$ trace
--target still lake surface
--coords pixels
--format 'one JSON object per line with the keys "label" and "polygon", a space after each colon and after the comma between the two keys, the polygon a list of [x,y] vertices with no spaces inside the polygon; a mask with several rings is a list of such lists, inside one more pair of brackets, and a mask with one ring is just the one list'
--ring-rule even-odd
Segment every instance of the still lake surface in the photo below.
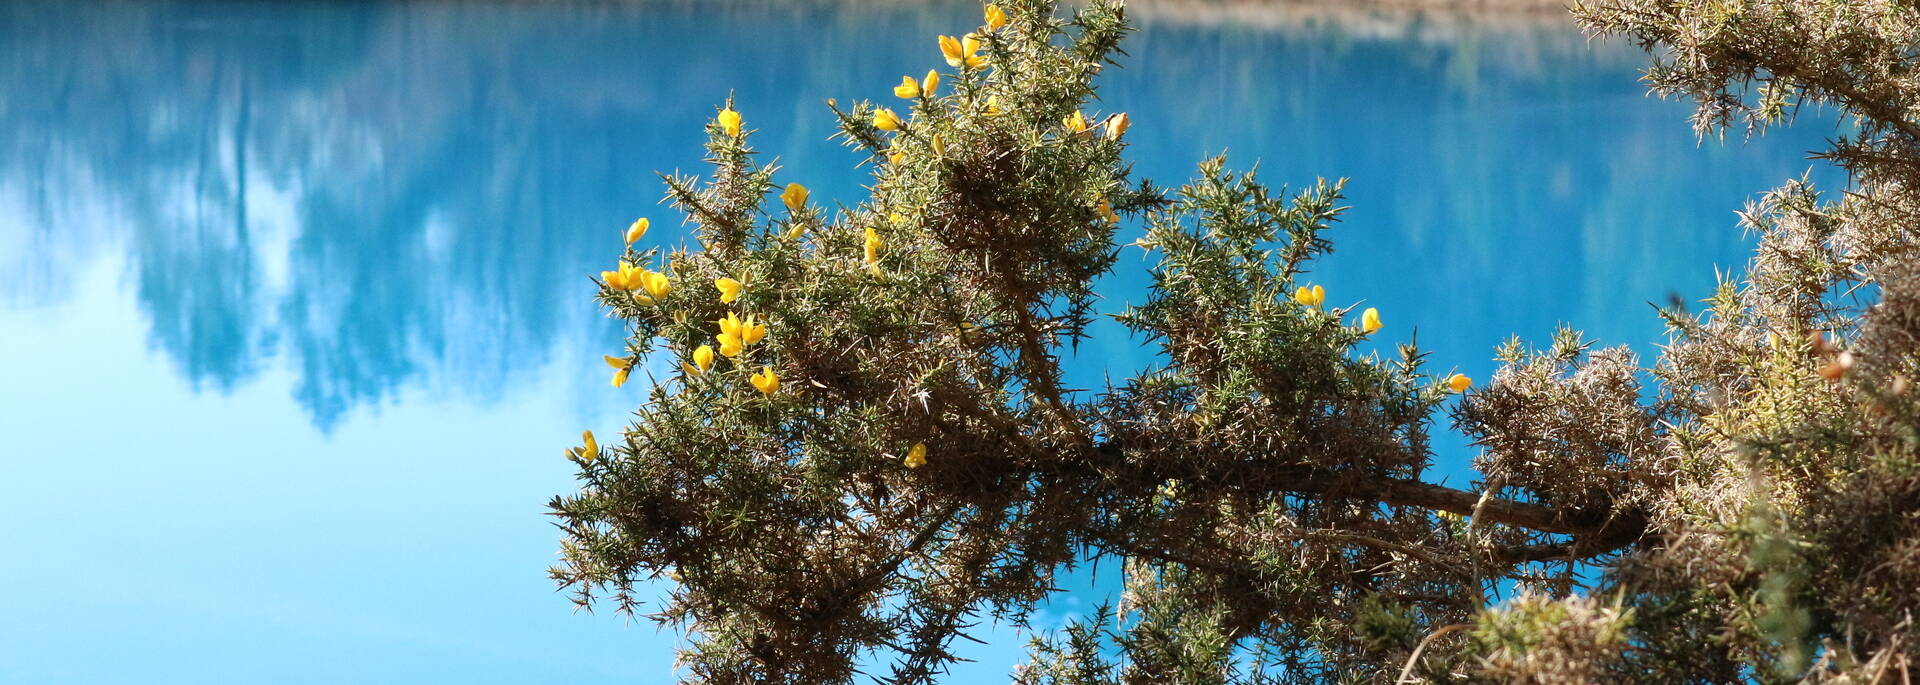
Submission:
{"label": "still lake surface", "polygon": [[[588,279],[617,254],[619,233],[636,215],[654,217],[653,242],[681,239],[654,172],[699,169],[701,124],[731,91],[762,148],[822,201],[854,201],[864,178],[853,155],[831,142],[826,99],[888,98],[899,76],[941,65],[934,39],[978,24],[975,3],[887,4],[80,3],[0,1],[0,560],[0,683],[669,681],[675,635],[610,614],[578,614],[543,574],[558,548],[543,503],[573,486],[562,451],[585,428],[615,435],[644,388],[610,389],[600,358],[622,334],[593,307]],[[1662,332],[1647,303],[1701,296],[1750,249],[1732,214],[1755,193],[1809,170],[1831,190],[1842,179],[1804,156],[1836,131],[1827,119],[1748,141],[1695,143],[1682,103],[1648,99],[1636,73],[1645,58],[1626,44],[1587,42],[1566,20],[1465,22],[1277,12],[1181,16],[1144,4],[1122,68],[1107,71],[1099,111],[1129,111],[1135,173],[1175,185],[1220,151],[1277,185],[1348,176],[1351,211],[1313,277],[1339,305],[1364,299],[1385,314],[1384,343],[1417,335],[1437,366],[1487,378],[1494,347],[1512,334],[1543,342],[1562,321],[1650,356]],[[1152,359],[1111,325],[1077,354],[1072,379],[1089,388]],[[1024,636],[993,627],[953,682],[998,681],[1019,658]],[[1101,601],[1112,579],[1087,572],[1035,622],[1045,627]],[[1129,249],[1108,289],[1112,312],[1142,292],[1139,252]],[[1435,477],[1465,484],[1471,451],[1443,436]]]}

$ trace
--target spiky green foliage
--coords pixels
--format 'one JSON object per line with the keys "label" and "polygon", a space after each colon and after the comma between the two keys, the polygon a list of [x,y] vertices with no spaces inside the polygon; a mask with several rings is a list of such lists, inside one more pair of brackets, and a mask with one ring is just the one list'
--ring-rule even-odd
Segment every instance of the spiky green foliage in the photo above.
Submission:
{"label": "spiky green foliage", "polygon": [[[1890,4],[1851,14],[1836,3],[1623,0],[1577,10],[1591,28],[1671,48],[1650,78],[1658,89],[1698,96],[1706,131],[1744,110],[1769,120],[1793,97],[1832,101],[1861,120],[1834,155],[1863,178],[1860,190],[1832,203],[1799,182],[1768,195],[1742,215],[1761,247],[1746,279],[1725,281],[1704,315],[1664,311],[1674,335],[1644,388],[1638,360],[1565,331],[1540,351],[1515,340],[1498,375],[1444,417],[1446,391],[1410,344],[1388,359],[1355,351],[1368,334],[1356,312],[1292,296],[1342,212],[1339,183],[1319,182],[1291,194],[1209,159],[1190,183],[1167,191],[1129,175],[1116,114],[1094,113],[1094,81],[1127,34],[1124,7],[1099,0],[1064,18],[1050,0],[1014,0],[1006,28],[978,31],[988,63],[947,72],[932,95],[839,107],[839,136],[874,168],[870,197],[839,210],[775,199],[775,168],[755,162],[751,131],[709,126],[710,176],[667,178],[668,198],[694,224],[694,249],[629,251],[623,260],[665,273],[670,292],[640,297],[626,287],[602,287],[600,301],[630,324],[629,350],[671,370],[608,449],[576,450],[582,489],[552,502],[566,538],[554,577],[586,607],[605,601],[685,630],[684,677],[691,682],[840,683],[866,675],[896,683],[935,681],[953,660],[953,644],[986,617],[1020,624],[1054,589],[1055,575],[1091,558],[1124,560],[1125,596],[1058,635],[1039,639],[1018,683],[1862,680],[1903,672],[1914,655],[1914,586],[1920,586],[1920,474],[1910,380],[1920,368],[1920,268],[1912,267],[1913,139],[1905,134],[1910,11]],[[1062,387],[1061,354],[1106,313],[1161,351],[1161,365],[1098,393]],[[1144,222],[1153,288],[1147,301],[1124,312],[1098,312],[1093,284],[1116,267],[1115,210]],[[1463,491],[1425,483],[1432,423],[1445,417],[1479,445],[1485,482]],[[722,345],[718,322],[734,315],[767,325],[765,341]],[[707,371],[688,364],[704,344],[732,353]],[[1768,84],[1752,107],[1731,105],[1745,78]],[[1783,27],[1818,20],[1824,28],[1791,45]],[[709,284],[723,277],[747,284],[731,303]],[[642,607],[661,578],[671,590],[660,607]],[[749,383],[756,371],[780,376],[772,393]],[[1501,603],[1493,590],[1518,582],[1527,592]],[[875,122],[880,107],[902,110],[901,124]]]}

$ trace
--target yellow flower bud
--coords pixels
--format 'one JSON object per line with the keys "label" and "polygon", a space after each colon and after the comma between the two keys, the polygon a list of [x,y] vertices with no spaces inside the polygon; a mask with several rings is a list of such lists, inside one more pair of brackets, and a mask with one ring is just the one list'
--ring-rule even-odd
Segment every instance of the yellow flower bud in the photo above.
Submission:
{"label": "yellow flower bud", "polygon": [[614,372],[612,380],[612,386],[616,388],[622,387],[627,380],[631,372],[631,368],[621,368]]}
{"label": "yellow flower bud", "polygon": [[741,130],[741,115],[729,107],[723,110],[717,115],[716,120],[726,134],[732,137],[739,137]]}
{"label": "yellow flower bud", "polygon": [[936,71],[930,69],[922,80],[922,84],[921,88],[923,95],[930,98],[935,96],[940,81],[940,77]]}
{"label": "yellow flower bud", "polygon": [[709,345],[702,344],[693,352],[691,364],[683,363],[682,368],[690,375],[701,375],[711,368],[714,361],[714,349]]}
{"label": "yellow flower bud", "polygon": [[1361,328],[1364,333],[1370,334],[1378,330],[1383,327],[1377,308],[1369,307],[1362,313]]}
{"label": "yellow flower bud", "polygon": [[894,94],[898,97],[905,99],[911,99],[919,97],[922,91],[918,83],[910,76],[903,76],[900,84],[893,89]]}
{"label": "yellow flower bud", "polygon": [[926,464],[927,446],[923,443],[915,443],[910,449],[907,455],[903,460],[903,464],[909,468],[918,468]]}
{"label": "yellow flower bud", "polygon": [[936,132],[931,138],[931,147],[936,156],[945,156],[945,143],[942,135]]}
{"label": "yellow flower bud", "polygon": [[986,4],[984,11],[984,15],[985,27],[990,31],[996,31],[1005,26],[1008,22],[1008,15],[996,4]]}
{"label": "yellow flower bud", "polygon": [[1447,378],[1446,384],[1453,393],[1463,393],[1471,387],[1472,383],[1471,378],[1462,374],[1456,373]]}
{"label": "yellow flower bud", "polygon": [[762,371],[751,376],[750,380],[753,386],[764,394],[771,395],[776,392],[780,384],[778,375],[773,372],[770,367],[763,366]]}
{"label": "yellow flower bud", "polygon": [[901,127],[901,121],[897,115],[890,109],[886,108],[881,108],[876,111],[871,122],[878,128],[887,131],[898,131]]}
{"label": "yellow flower bud", "polygon": [[804,207],[809,196],[809,191],[802,185],[798,183],[790,183],[780,196],[788,210],[797,212]]}
{"label": "yellow flower bud", "polygon": [[650,226],[650,221],[646,218],[640,218],[631,224],[629,228],[624,235],[624,239],[626,244],[630,245],[642,238],[647,232]]}
{"label": "yellow flower bud", "polygon": [[1325,289],[1319,285],[1309,287],[1303,286],[1297,289],[1293,296],[1294,300],[1304,306],[1316,308],[1321,306],[1325,298]]}
{"label": "yellow flower bud", "polygon": [[1110,140],[1117,140],[1122,137],[1130,126],[1130,121],[1128,115],[1123,112],[1109,118],[1106,125],[1106,137]]}
{"label": "yellow flower bud", "polygon": [[585,430],[583,434],[584,447],[582,453],[583,460],[590,461],[596,459],[599,454],[599,447],[595,438],[590,430]]}

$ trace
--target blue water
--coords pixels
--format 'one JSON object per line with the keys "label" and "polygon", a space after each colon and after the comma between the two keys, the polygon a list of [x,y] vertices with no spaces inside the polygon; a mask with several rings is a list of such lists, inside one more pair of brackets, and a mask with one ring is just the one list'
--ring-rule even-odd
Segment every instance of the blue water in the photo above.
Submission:
{"label": "blue water", "polygon": [[[762,147],[820,199],[853,201],[864,179],[830,134],[825,99],[885,98],[898,77],[940,64],[933,37],[976,25],[978,5],[446,3],[89,3],[0,1],[0,560],[0,682],[660,682],[671,678],[673,634],[608,614],[577,614],[543,575],[558,548],[543,502],[574,487],[561,451],[586,427],[613,434],[645,390],[610,388],[600,358],[622,334],[592,306],[587,275],[609,264],[628,221],[652,215],[655,242],[681,239],[653,172],[699,169],[701,123],[731,91]],[[1701,295],[1749,249],[1731,213],[1754,193],[1802,173],[1831,124],[1810,123],[1751,142],[1695,144],[1682,103],[1646,99],[1631,47],[1588,43],[1569,26],[1336,23],[1277,14],[1251,24],[1193,21],[1148,11],[1121,69],[1107,73],[1100,110],[1130,112],[1135,172],[1177,185],[1201,158],[1226,150],[1276,184],[1351,176],[1349,217],[1336,233],[1338,251],[1312,275],[1339,305],[1363,299],[1384,312],[1388,344],[1417,335],[1437,366],[1487,378],[1494,346],[1512,334],[1543,341],[1561,321],[1648,354],[1661,335],[1648,303]],[[1111,325],[1078,355],[1071,378],[1083,388],[1152,360]],[[1023,637],[995,627],[954,681],[994,680],[1017,661]],[[1139,252],[1128,250],[1110,287],[1110,311],[1139,296]],[[1046,610],[1043,626],[1099,601],[1110,582],[1087,582]],[[1434,477],[1463,485],[1470,451],[1444,436]]]}

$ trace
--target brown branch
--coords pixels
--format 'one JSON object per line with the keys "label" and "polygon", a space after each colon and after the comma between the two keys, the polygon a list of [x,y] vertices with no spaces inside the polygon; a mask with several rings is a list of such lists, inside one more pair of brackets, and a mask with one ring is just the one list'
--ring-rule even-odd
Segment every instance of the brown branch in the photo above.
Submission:
{"label": "brown branch", "polygon": [[[1488,496],[1484,493],[1456,489],[1415,480],[1353,473],[1332,473],[1308,467],[1275,467],[1258,471],[1256,480],[1241,482],[1241,487],[1257,491],[1370,500],[1394,506],[1414,507],[1476,517],[1476,521],[1513,526],[1543,533],[1569,535],[1576,539],[1567,543],[1494,548],[1493,559],[1508,563],[1587,558],[1610,553],[1640,540],[1650,524],[1645,512],[1637,509],[1615,511],[1607,507],[1585,510],[1568,510],[1527,502]],[[1103,466],[1122,471],[1129,470],[1121,453],[1122,447],[1109,443],[1098,446],[1095,451]],[[1161,474],[1196,481],[1195,474]],[[1131,473],[1128,478],[1154,478],[1148,474]],[[1086,465],[1068,462],[1062,468],[1082,468]]]}

